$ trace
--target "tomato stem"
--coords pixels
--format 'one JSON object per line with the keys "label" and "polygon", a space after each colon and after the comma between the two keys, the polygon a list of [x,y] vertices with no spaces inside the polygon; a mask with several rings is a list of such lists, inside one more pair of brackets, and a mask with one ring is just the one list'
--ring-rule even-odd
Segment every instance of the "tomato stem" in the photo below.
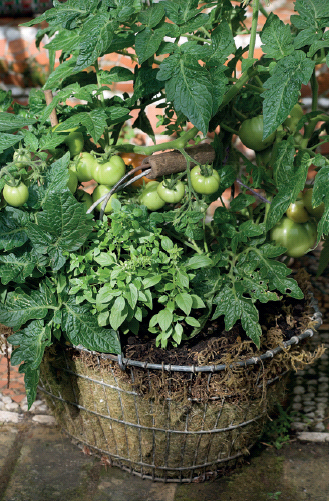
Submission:
{"label": "tomato stem", "polygon": [[227,131],[233,133],[231,134],[239,135],[239,132],[223,123],[219,123],[220,127]]}
{"label": "tomato stem", "polygon": [[257,29],[259,10],[259,0],[254,0],[253,3],[252,25],[251,29],[250,42],[249,46],[248,59],[252,59],[254,56],[255,43],[256,39]]}
{"label": "tomato stem", "polygon": [[192,139],[197,135],[199,131],[197,127],[193,127],[188,131],[178,138],[164,143],[147,146],[140,146],[129,144],[117,145],[116,148],[118,151],[127,152],[142,153],[140,154],[150,155],[157,151],[164,151],[170,149],[178,149],[179,151]]}

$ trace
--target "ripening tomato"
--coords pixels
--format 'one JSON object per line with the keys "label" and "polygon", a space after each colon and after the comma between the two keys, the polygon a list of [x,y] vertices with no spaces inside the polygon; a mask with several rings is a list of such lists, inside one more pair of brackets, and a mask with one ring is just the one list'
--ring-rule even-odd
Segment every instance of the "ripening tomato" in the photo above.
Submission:
{"label": "ripening tomato", "polygon": [[70,153],[71,158],[72,158],[80,153],[83,149],[84,145],[84,141],[83,134],[80,132],[70,132],[68,136],[66,137],[64,143],[68,146]]}
{"label": "ripening tomato", "polygon": [[217,192],[219,188],[220,184],[220,176],[216,170],[209,166],[202,166],[196,165],[191,171],[191,182],[192,186],[196,193],[207,195],[213,194]]}
{"label": "ripening tomato", "polygon": [[[127,166],[131,165],[134,168],[139,167],[144,159],[147,158],[147,155],[140,154],[132,152],[128,153],[127,152],[123,152],[119,154],[120,156],[124,161],[126,165]],[[134,187],[139,187],[150,182],[153,180],[146,178],[148,177],[143,176],[143,177],[135,181],[130,185]],[[139,170],[133,175],[136,176],[142,173],[142,170]]]}
{"label": "ripening tomato", "polygon": [[29,196],[29,192],[27,186],[22,182],[17,186],[12,186],[5,184],[3,191],[3,196],[6,202],[10,205],[14,207],[19,207],[23,205],[27,202]]}
{"label": "ripening tomato", "polygon": [[317,227],[315,223],[311,221],[304,223],[296,223],[287,217],[283,217],[272,229],[270,233],[270,237],[276,244],[286,248],[286,254],[291,257],[296,258],[301,257],[314,247],[317,237]]}
{"label": "ripening tomato", "polygon": [[295,202],[291,203],[286,212],[287,217],[293,221],[297,223],[303,223],[307,222],[310,218],[310,216],[308,212],[305,207],[304,203],[302,199],[297,199]]}
{"label": "ripening tomato", "polygon": [[286,127],[292,132],[296,132],[296,127],[301,118],[304,116],[303,110],[299,103],[296,103],[290,112],[289,116],[286,119],[283,124]]}
{"label": "ripening tomato", "polygon": [[[110,186],[102,185],[98,185],[94,190],[92,195],[92,199],[93,203],[94,203],[104,195],[110,192],[112,187]],[[110,198],[106,205],[104,212],[106,214],[110,213],[112,210],[111,201],[113,198],[117,198],[117,193],[114,193]],[[103,199],[96,207],[96,210],[100,212],[104,201]]]}
{"label": "ripening tomato", "polygon": [[178,181],[173,187],[169,187],[166,183],[166,181],[161,181],[157,187],[157,192],[161,199],[167,203],[176,203],[180,202],[183,198],[185,193],[185,185],[182,181]]}
{"label": "ripening tomato", "polygon": [[324,210],[325,207],[323,201],[319,206],[315,207],[314,208],[312,204],[313,188],[310,189],[307,189],[303,194],[303,202],[306,209],[309,214],[317,219],[319,219],[322,217]]}
{"label": "ripening tomato", "polygon": [[85,182],[89,181],[93,179],[93,174],[97,161],[94,156],[87,152],[83,152],[79,154],[78,161],[75,167],[76,172],[79,182]]}
{"label": "ripening tomato", "polygon": [[243,121],[240,127],[239,132],[239,136],[241,141],[246,147],[254,150],[255,151],[261,151],[269,147],[274,141],[276,136],[276,132],[271,133],[268,137],[263,140],[263,115],[260,115]]}
{"label": "ripening tomato", "polygon": [[21,151],[18,150],[14,152],[13,157],[13,163],[14,161],[18,169],[29,166],[31,161],[31,154],[29,151],[25,150],[21,150]]}
{"label": "ripening tomato", "polygon": [[117,155],[113,155],[107,162],[101,163],[96,163],[93,167],[93,179],[98,183],[102,185],[113,186],[123,177],[126,171],[126,166],[122,158]]}
{"label": "ripening tomato", "polygon": [[73,193],[77,190],[78,182],[78,178],[75,172],[69,169],[68,170],[69,174],[69,178],[67,184],[68,189]]}
{"label": "ripening tomato", "polygon": [[140,204],[145,205],[149,210],[154,211],[161,209],[165,205],[165,201],[158,195],[157,188],[160,183],[156,181],[152,181],[145,187],[140,196],[139,199]]}

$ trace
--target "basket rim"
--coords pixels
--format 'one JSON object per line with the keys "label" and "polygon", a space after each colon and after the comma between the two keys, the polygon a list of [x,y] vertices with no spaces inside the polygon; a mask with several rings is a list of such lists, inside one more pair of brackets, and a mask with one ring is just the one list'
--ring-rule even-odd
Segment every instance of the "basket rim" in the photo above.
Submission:
{"label": "basket rim", "polygon": [[223,371],[229,368],[242,367],[247,367],[261,362],[267,359],[272,358],[292,345],[297,344],[304,339],[313,336],[316,331],[323,323],[322,314],[318,307],[318,303],[311,291],[310,296],[309,305],[313,308],[314,313],[310,319],[312,326],[307,328],[299,334],[294,336],[289,340],[276,347],[271,350],[267,350],[264,354],[241,361],[234,362],[228,365],[226,364],[199,366],[194,365],[190,366],[184,366],[169,364],[157,364],[125,358],[122,353],[117,355],[101,353],[95,351],[89,350],[81,345],[74,346],[74,349],[87,354],[99,356],[100,358],[117,362],[121,370],[125,370],[129,367],[137,367],[146,370],[159,370],[169,372],[185,372],[194,374],[197,373],[211,373]]}

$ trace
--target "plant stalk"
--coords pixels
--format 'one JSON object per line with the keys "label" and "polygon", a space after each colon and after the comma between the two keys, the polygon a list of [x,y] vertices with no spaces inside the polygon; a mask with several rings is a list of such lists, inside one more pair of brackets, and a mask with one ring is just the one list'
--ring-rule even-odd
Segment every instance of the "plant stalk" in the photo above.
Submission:
{"label": "plant stalk", "polygon": [[196,136],[199,131],[197,127],[193,127],[188,131],[178,138],[174,140],[159,144],[148,146],[140,146],[131,144],[127,144],[117,145],[116,148],[118,151],[127,152],[132,152],[139,153],[147,155],[151,155],[157,151],[164,151],[170,149],[179,149],[184,148],[188,141],[192,139]]}
{"label": "plant stalk", "polygon": [[257,31],[258,20],[259,10],[259,0],[253,0],[253,6],[252,23],[250,39],[249,50],[248,55],[248,59],[252,59],[254,56],[255,43],[256,39]]}

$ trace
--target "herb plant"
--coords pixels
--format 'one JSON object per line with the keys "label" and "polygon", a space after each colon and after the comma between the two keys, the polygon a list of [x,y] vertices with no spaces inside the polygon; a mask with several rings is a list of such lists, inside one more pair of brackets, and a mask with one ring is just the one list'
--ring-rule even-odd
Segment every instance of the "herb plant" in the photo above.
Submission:
{"label": "herb plant", "polygon": [[[259,346],[261,334],[258,307],[269,301],[279,301],[283,296],[304,297],[281,255],[297,257],[312,248],[329,233],[329,163],[318,147],[327,140],[329,116],[318,108],[317,65],[329,65],[329,5],[321,0],[296,0],[291,24],[284,24],[275,13],[267,15],[260,0],[252,0],[252,29],[245,27],[247,2],[182,0],[153,2],[138,0],[54,0],[54,7],[24,26],[46,21],[47,27],[38,31],[37,44],[47,34],[51,73],[42,90],[31,90],[27,108],[13,101],[11,94],[1,91],[0,136],[1,159],[0,186],[2,193],[0,216],[0,322],[15,330],[9,341],[16,347],[11,359],[24,372],[29,406],[35,397],[44,349],[58,339],[96,351],[120,353],[123,335],[149,333],[162,348],[186,342],[204,329],[207,322],[224,316],[226,331],[240,321],[247,335]],[[108,193],[122,175],[144,157],[163,150],[178,150],[185,159],[184,170],[151,181],[140,179],[111,196],[104,216],[99,195]],[[134,125],[155,140],[147,109],[151,103],[159,108],[159,122],[174,139],[167,143],[139,146],[126,142],[120,137],[133,110],[139,110]],[[305,220],[284,226],[311,227],[306,247],[297,253],[294,233],[280,235],[281,219],[293,214],[291,204],[301,200]],[[215,158],[212,166],[194,162],[188,148],[206,139],[211,131]],[[116,65],[109,71],[99,68],[99,59],[108,52],[129,56],[135,64],[134,71]],[[107,97],[110,84],[133,80],[133,95]],[[264,55],[258,60],[254,55],[259,10],[268,17],[260,35]],[[312,87],[312,110],[305,114],[298,103],[302,84]],[[220,198],[227,188],[233,188],[230,204],[217,207],[211,220],[207,214],[208,204]],[[93,178],[101,181],[93,200],[79,189],[80,183]],[[244,143],[256,151],[256,161],[251,161],[235,147],[238,134]],[[310,192],[305,192],[308,170],[311,165],[318,171]],[[250,44],[244,49],[236,45],[236,35],[250,32]],[[329,263],[327,239],[320,260],[320,271]],[[84,102],[73,107],[65,103],[71,97]],[[60,50],[60,64],[55,68],[55,53]]]}

